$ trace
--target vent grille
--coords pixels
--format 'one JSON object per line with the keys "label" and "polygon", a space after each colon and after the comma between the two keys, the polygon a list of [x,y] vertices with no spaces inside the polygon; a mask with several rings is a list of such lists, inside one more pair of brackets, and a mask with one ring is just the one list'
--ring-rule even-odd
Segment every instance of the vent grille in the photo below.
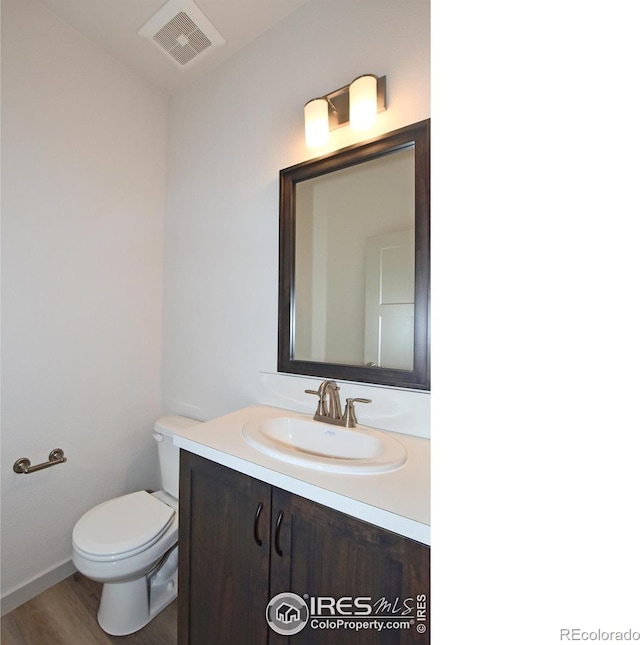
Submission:
{"label": "vent grille", "polygon": [[210,47],[212,43],[185,12],[180,12],[163,28],[154,35],[153,40],[157,43],[180,64],[184,65],[189,62],[198,54]]}
{"label": "vent grille", "polygon": [[224,45],[226,41],[192,0],[170,0],[139,29],[138,34],[152,41],[168,55],[174,62],[183,67],[195,60],[200,60],[217,47]]}

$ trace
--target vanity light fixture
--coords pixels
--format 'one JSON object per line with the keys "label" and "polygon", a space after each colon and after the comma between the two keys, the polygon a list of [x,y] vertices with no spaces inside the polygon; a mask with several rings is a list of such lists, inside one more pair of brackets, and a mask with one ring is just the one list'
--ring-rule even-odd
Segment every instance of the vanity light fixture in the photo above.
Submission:
{"label": "vanity light fixture", "polygon": [[377,101],[377,78],[372,75],[363,75],[354,80],[349,87],[349,118],[352,129],[358,131],[367,129],[375,124],[377,117],[378,108]]}
{"label": "vanity light fixture", "polygon": [[321,97],[313,99],[306,104],[304,109],[305,121],[305,139],[307,147],[317,147],[327,144],[329,131],[350,123],[352,129],[358,131],[366,130],[375,124],[378,113],[386,110],[386,76],[378,77],[370,73],[357,78],[350,84]]}
{"label": "vanity light fixture", "polygon": [[305,140],[308,147],[319,147],[327,143],[329,134],[329,104],[327,98],[319,98],[313,99],[306,104],[304,108],[305,122]]}

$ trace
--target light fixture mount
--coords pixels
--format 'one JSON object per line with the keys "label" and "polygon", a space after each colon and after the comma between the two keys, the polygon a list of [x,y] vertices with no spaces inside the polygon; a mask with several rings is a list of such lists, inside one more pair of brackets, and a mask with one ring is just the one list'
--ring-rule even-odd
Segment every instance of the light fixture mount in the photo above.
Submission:
{"label": "light fixture mount", "polygon": [[[333,130],[343,126],[349,123],[349,90],[351,83],[334,91],[325,96],[329,104],[329,131]],[[385,111],[387,106],[386,93],[386,76],[377,77],[377,108],[378,113]]]}
{"label": "light fixture mount", "polygon": [[372,74],[366,74],[358,77],[348,85],[335,90],[324,96],[318,97],[307,102],[304,109],[305,123],[305,140],[307,146],[313,148],[323,146],[328,142],[329,132],[350,123],[352,129],[356,131],[362,131],[374,126],[378,112],[386,111],[386,76],[378,77]]}

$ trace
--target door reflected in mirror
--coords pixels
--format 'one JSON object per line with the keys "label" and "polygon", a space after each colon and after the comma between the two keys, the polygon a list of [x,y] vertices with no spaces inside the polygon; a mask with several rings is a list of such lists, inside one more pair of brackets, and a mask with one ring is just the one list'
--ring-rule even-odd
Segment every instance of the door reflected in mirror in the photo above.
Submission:
{"label": "door reflected in mirror", "polygon": [[429,121],[424,121],[380,137],[280,171],[280,254],[278,370],[283,372],[429,390]]}

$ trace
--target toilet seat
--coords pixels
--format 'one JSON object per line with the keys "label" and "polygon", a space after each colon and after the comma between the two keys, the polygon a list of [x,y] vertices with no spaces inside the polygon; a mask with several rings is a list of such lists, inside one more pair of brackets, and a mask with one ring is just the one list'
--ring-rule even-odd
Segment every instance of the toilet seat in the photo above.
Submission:
{"label": "toilet seat", "polygon": [[137,491],[105,502],[88,511],[77,523],[73,531],[73,543],[76,549],[88,559],[96,561],[109,561],[131,557],[149,548],[165,534],[176,518],[175,510],[171,507],[145,491]]}

